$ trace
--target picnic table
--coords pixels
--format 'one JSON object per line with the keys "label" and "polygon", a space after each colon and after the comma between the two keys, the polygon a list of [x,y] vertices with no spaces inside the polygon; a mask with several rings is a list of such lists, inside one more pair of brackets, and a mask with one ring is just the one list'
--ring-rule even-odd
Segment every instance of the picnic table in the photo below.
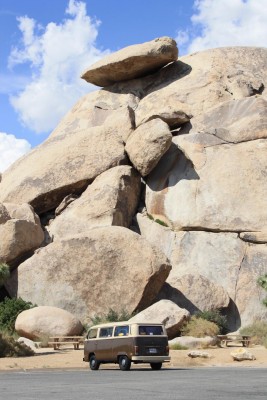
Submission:
{"label": "picnic table", "polygon": [[56,350],[60,348],[60,345],[66,345],[71,344],[74,346],[74,350],[78,350],[81,343],[82,344],[84,341],[84,337],[82,336],[52,336],[54,337],[49,337],[48,344],[49,346],[53,346],[54,350]]}
{"label": "picnic table", "polygon": [[245,335],[233,334],[230,334],[226,335],[217,335],[217,337],[219,341],[219,346],[221,347],[225,346],[227,347],[229,343],[234,343],[239,344],[241,343],[243,347],[249,347],[251,342],[251,336]]}

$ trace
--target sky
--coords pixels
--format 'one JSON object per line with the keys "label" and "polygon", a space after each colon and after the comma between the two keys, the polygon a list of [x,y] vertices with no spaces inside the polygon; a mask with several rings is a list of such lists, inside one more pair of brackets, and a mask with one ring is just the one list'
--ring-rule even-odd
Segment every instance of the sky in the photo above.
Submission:
{"label": "sky", "polygon": [[146,42],[161,36],[169,36],[177,40],[180,56],[211,48],[229,46],[254,46],[267,47],[267,0],[87,0],[0,0],[0,172],[4,171],[18,158],[45,140],[63,117],[83,95],[98,88],[80,79],[81,72],[93,63],[107,55],[129,45]]}

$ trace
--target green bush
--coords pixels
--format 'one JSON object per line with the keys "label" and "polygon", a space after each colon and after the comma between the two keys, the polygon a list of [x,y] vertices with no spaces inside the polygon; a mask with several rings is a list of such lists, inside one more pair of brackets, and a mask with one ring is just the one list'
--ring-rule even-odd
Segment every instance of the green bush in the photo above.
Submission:
{"label": "green bush", "polygon": [[227,319],[225,316],[221,315],[220,310],[216,309],[217,310],[206,310],[201,312],[201,311],[195,314],[195,315],[197,318],[201,318],[214,323],[219,327],[219,334],[225,334],[229,332],[227,321]]}
{"label": "green bush", "polygon": [[133,317],[136,314],[132,313],[132,314],[127,312],[126,310],[122,310],[120,313],[111,309],[109,309],[108,313],[101,315],[96,316],[91,318],[91,320],[93,325],[97,325],[103,323],[113,322],[126,321]]}
{"label": "green bush", "polygon": [[241,329],[240,330],[241,335],[247,335],[252,337],[252,343],[262,345],[266,347],[267,349],[267,322],[261,321],[257,321],[252,324]]}
{"label": "green bush", "polygon": [[157,218],[158,219],[154,219],[154,218],[151,214],[147,213],[147,217],[151,220],[152,220],[157,223],[165,227],[168,227],[168,224],[161,220]]}
{"label": "green bush", "polygon": [[168,227],[168,225],[163,221],[159,219],[155,219],[155,222],[165,227]]}
{"label": "green bush", "polygon": [[5,297],[4,301],[0,302],[0,331],[4,331],[12,335],[15,331],[15,322],[17,317],[22,311],[35,307],[31,302],[27,302],[20,298],[12,298],[12,299]]}
{"label": "green bush", "polygon": [[[257,282],[259,286],[261,286],[263,289],[267,291],[267,274],[264,275],[258,278]],[[267,297],[265,299],[264,298],[262,302],[267,308]]]}
{"label": "green bush", "polygon": [[9,266],[5,263],[0,263],[0,287],[2,286],[9,277],[10,275],[10,270]]}
{"label": "green bush", "polygon": [[188,350],[188,347],[182,345],[178,343],[177,343],[170,345],[170,349],[173,350]]}
{"label": "green bush", "polygon": [[199,317],[193,316],[189,322],[181,329],[181,332],[182,336],[191,336],[201,338],[201,337],[210,336],[215,336],[219,334],[219,327],[213,322],[211,322]]}
{"label": "green bush", "polygon": [[21,357],[30,356],[34,355],[34,351],[27,346],[23,343],[16,342],[13,337],[0,333],[0,358],[5,357]]}

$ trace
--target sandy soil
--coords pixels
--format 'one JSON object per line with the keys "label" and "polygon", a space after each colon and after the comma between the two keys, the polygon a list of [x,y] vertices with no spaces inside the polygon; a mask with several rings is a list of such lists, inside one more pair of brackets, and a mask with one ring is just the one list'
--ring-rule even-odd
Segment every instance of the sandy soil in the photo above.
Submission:
{"label": "sandy soil", "polygon": [[[31,357],[9,358],[0,358],[0,371],[7,371],[51,369],[88,369],[88,363],[83,362],[83,349],[75,350],[69,347],[63,347],[59,350],[54,350],[50,348],[38,349],[36,354]],[[183,350],[171,351],[171,362],[164,364],[165,367],[172,368],[209,367],[217,366],[224,367],[262,367],[267,368],[267,349],[260,346],[255,346],[248,349],[257,359],[253,361],[244,361],[240,362],[234,361],[230,353],[239,347],[234,347],[220,348],[210,348],[202,351],[208,352],[211,358],[205,359],[201,358],[193,359],[189,358],[187,354],[191,350]],[[118,365],[113,364],[101,365],[101,369],[109,368],[114,368],[118,369]],[[138,365],[132,365],[132,368],[147,368],[147,365],[142,366]]]}

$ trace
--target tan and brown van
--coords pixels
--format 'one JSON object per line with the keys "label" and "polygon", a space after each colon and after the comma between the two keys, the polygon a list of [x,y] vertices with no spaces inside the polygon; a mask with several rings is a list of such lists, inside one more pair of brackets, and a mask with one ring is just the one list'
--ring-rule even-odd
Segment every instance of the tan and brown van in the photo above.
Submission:
{"label": "tan and brown van", "polygon": [[98,325],[91,327],[88,332],[87,337],[84,343],[84,361],[89,363],[90,368],[97,371],[101,363],[118,363],[121,370],[126,371],[130,369],[132,363],[136,364],[143,363],[149,363],[152,369],[158,370],[162,367],[162,363],[170,360],[169,354],[168,339],[165,328],[161,323],[143,323],[117,322]]}

